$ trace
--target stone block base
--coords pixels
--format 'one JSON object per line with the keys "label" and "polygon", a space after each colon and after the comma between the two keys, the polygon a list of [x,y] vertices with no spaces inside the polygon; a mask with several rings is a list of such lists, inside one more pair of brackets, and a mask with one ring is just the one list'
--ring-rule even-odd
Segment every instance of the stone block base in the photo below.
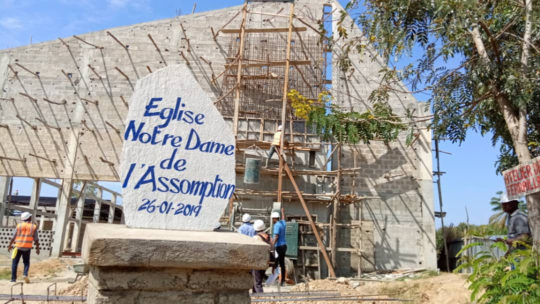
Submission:
{"label": "stone block base", "polygon": [[171,231],[143,229],[131,229],[120,225],[92,224],[87,226],[82,254],[85,261],[90,267],[88,294],[88,303],[105,304],[113,303],[118,304],[145,303],[155,304],[174,303],[208,303],[215,304],[250,303],[249,290],[253,285],[250,269],[265,269],[268,249],[266,244],[236,233]]}
{"label": "stone block base", "polygon": [[172,303],[207,303],[211,304],[218,303],[250,303],[249,290],[252,286],[252,277],[247,271],[219,271],[175,270],[166,269],[122,268],[118,269],[107,267],[108,268],[93,267],[89,277],[88,303],[105,304],[115,303],[120,304],[143,303],[155,304]]}

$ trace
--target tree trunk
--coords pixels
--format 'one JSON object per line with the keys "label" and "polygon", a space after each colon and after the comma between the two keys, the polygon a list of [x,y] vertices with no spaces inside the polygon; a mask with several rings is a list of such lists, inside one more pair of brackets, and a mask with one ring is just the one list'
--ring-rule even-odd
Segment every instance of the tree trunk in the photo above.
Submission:
{"label": "tree trunk", "polygon": [[540,249],[540,191],[526,196],[527,205],[528,211],[529,226],[533,237],[533,244],[537,250]]}
{"label": "tree trunk", "polygon": [[[520,164],[528,164],[531,160],[531,155],[528,148],[527,131],[527,109],[524,105],[517,109],[504,94],[496,87],[491,87],[499,109],[503,116],[512,139],[514,150],[518,158]],[[540,250],[540,193],[535,193],[526,196],[530,227],[534,246]],[[525,3],[525,9],[526,27],[524,37],[523,51],[521,61],[523,70],[526,70],[528,66],[528,58],[529,54],[528,50],[529,44],[531,27],[530,16],[532,9],[532,1],[528,0]],[[490,60],[477,24],[470,31],[471,36],[479,56],[486,62],[490,62]]]}
{"label": "tree trunk", "polygon": [[[502,113],[512,138],[514,149],[519,161],[519,164],[528,164],[531,160],[531,155],[527,143],[527,134],[526,130],[527,126],[526,117],[526,112],[521,108],[516,116],[512,110],[510,101],[501,94],[497,98],[497,102]],[[526,196],[529,223],[533,240],[533,245],[538,249],[540,249],[540,193],[534,193]]]}

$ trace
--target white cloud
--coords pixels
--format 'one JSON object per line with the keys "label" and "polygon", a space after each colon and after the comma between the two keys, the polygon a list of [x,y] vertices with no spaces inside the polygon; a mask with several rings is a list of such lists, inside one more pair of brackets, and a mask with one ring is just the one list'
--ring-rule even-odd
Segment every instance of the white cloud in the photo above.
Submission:
{"label": "white cloud", "polygon": [[0,26],[2,26],[4,28],[13,30],[14,29],[19,29],[23,28],[23,26],[20,20],[16,18],[11,17],[8,17],[0,19]]}

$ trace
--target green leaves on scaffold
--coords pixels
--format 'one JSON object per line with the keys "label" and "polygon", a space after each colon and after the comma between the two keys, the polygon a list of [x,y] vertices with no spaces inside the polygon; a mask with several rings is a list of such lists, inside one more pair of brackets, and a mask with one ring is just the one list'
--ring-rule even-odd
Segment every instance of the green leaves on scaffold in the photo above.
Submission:
{"label": "green leaves on scaffold", "polygon": [[400,118],[393,113],[389,105],[384,102],[375,102],[370,110],[361,113],[354,111],[344,111],[335,105],[331,104],[331,95],[327,92],[320,93],[317,100],[312,100],[302,95],[296,90],[292,90],[288,92],[288,98],[290,101],[296,117],[306,120],[309,124],[313,124],[317,132],[323,139],[328,141],[335,140],[342,143],[356,144],[360,142],[368,143],[372,140],[381,140],[387,143],[397,139],[399,132],[408,128],[408,124],[403,122]]}

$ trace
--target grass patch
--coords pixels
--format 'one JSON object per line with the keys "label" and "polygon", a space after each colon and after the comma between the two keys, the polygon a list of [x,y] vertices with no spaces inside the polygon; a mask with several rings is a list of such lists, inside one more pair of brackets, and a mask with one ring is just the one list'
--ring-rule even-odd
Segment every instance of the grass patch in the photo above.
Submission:
{"label": "grass patch", "polygon": [[7,268],[3,268],[5,269],[0,269],[0,280],[10,280],[11,278],[11,270]]}
{"label": "grass patch", "polygon": [[436,271],[434,270],[427,270],[429,271],[425,271],[415,274],[413,275],[415,276],[407,276],[396,279],[395,281],[404,281],[421,279],[433,277],[441,275]]}

